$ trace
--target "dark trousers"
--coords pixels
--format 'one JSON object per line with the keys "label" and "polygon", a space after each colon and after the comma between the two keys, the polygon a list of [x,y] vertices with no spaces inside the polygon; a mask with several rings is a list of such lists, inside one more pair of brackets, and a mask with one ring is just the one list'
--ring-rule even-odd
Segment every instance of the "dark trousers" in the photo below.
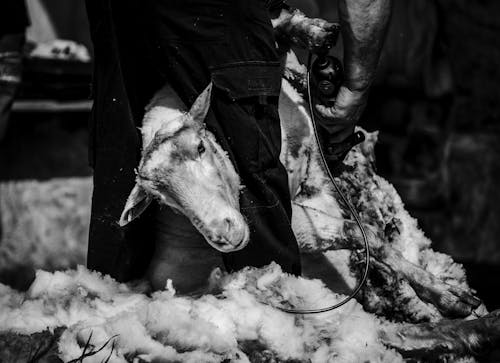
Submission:
{"label": "dark trousers", "polygon": [[291,228],[291,205],[286,171],[279,161],[281,143],[280,122],[277,110],[281,76],[271,23],[264,2],[241,0],[208,1],[204,0],[176,1],[86,0],[95,52],[94,101],[90,138],[91,163],[94,167],[94,189],[89,244],[88,267],[110,274],[121,281],[142,276],[153,254],[154,216],[151,210],[124,228],[120,228],[117,223],[127,196],[133,186],[134,171],[141,154],[140,136],[138,132],[146,103],[166,80],[189,107],[211,80],[214,85],[211,107],[206,123],[235,165],[244,187],[241,192],[240,207],[250,226],[251,242],[242,251],[222,255],[227,269],[236,270],[246,266],[262,266],[274,261],[281,265],[284,271],[299,274],[301,269],[298,247]]}
{"label": "dark trousers", "polygon": [[232,101],[223,93],[216,90],[212,102],[214,117],[207,120],[207,126],[216,132],[216,136],[226,150],[230,150],[244,187],[241,192],[240,203],[241,211],[249,224],[251,241],[247,247],[240,251],[223,255],[226,267],[232,271],[248,265],[255,266],[262,266],[274,261],[281,265],[284,271],[300,275],[300,262],[298,246],[291,227],[291,205],[287,173],[279,158],[281,147],[281,132],[278,111],[277,98],[269,98],[267,104],[261,104],[257,98],[242,99],[237,101]]}

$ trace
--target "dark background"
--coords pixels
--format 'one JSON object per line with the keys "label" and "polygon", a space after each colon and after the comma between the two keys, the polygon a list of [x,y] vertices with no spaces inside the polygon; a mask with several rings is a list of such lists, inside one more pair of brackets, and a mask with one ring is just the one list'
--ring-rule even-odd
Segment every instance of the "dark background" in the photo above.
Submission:
{"label": "dark background", "polygon": [[[393,15],[376,82],[371,92],[369,104],[361,123],[367,130],[380,130],[377,152],[378,172],[395,185],[411,214],[418,219],[421,227],[432,240],[435,249],[452,255],[454,259],[465,264],[471,285],[478,290],[488,307],[499,307],[500,272],[500,101],[500,3],[496,0],[467,1],[462,0],[394,0]],[[46,179],[56,177],[92,175],[87,163],[87,127],[88,108],[77,107],[71,112],[14,111],[5,136],[0,142],[0,180]],[[53,26],[52,32],[59,38],[72,39],[91,47],[86,24],[84,2],[80,0],[30,0],[30,9],[42,9]],[[330,0],[306,1],[288,1],[310,15],[336,20],[336,3]],[[87,100],[90,95],[90,67],[78,75],[87,79],[71,101]],[[20,97],[30,97],[27,93],[21,89]],[[341,43],[335,52],[341,54]],[[40,23],[42,17],[31,22]]]}

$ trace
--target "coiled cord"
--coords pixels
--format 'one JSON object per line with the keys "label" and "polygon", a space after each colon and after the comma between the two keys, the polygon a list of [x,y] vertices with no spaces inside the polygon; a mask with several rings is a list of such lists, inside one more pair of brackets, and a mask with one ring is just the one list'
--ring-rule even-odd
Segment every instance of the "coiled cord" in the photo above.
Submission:
{"label": "coiled cord", "polygon": [[328,176],[342,200],[349,210],[361,232],[365,248],[365,268],[362,278],[355,289],[350,295],[340,302],[334,305],[323,308],[315,309],[299,309],[276,307],[280,310],[292,314],[316,314],[331,311],[344,305],[356,296],[367,281],[370,264],[370,255],[368,239],[364,228],[361,222],[360,217],[354,207],[341,190],[330,171],[327,164],[321,145],[316,125],[313,107],[310,84],[310,74],[312,66],[312,54],[309,52],[307,70],[307,92],[310,114],[314,133],[321,159],[325,167]]}

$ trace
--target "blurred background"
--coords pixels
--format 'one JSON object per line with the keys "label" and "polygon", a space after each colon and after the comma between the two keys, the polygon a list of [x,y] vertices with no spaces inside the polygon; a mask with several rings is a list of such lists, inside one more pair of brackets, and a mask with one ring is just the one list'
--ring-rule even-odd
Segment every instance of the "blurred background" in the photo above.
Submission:
{"label": "blurred background", "polygon": [[[395,0],[391,23],[376,82],[371,92],[370,101],[361,124],[370,131],[379,130],[379,143],[376,151],[378,172],[396,186],[411,214],[418,219],[421,227],[432,240],[434,249],[449,254],[468,269],[469,281],[490,308],[500,306],[500,192],[500,102],[500,2],[493,0],[472,1],[458,0]],[[87,120],[91,105],[92,50],[83,0],[27,0],[25,8],[20,0],[2,0],[0,9],[0,281],[21,289],[28,286],[36,267],[53,268],[70,267],[85,261],[87,229],[91,188],[91,170],[87,164]],[[337,21],[336,0],[289,0],[288,4],[302,9],[308,15]],[[53,245],[60,246],[56,256],[47,257],[47,251],[54,249]],[[342,43],[333,51],[341,55]]]}

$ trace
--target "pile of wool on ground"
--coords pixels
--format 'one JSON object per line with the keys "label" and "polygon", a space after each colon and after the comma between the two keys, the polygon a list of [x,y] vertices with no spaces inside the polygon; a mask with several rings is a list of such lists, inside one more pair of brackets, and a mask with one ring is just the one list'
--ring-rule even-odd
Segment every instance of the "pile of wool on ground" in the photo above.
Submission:
{"label": "pile of wool on ground", "polygon": [[365,312],[357,302],[352,301],[340,309],[327,313],[310,316],[286,314],[275,307],[292,304],[298,307],[316,308],[336,303],[345,297],[329,291],[320,281],[294,277],[283,273],[276,264],[261,269],[247,268],[239,272],[221,277],[215,283],[220,287],[220,293],[196,298],[177,296],[171,285],[164,291],[144,295],[144,286],[120,284],[110,278],[80,267],[75,270],[51,273],[38,271],[35,281],[27,292],[21,293],[0,284],[0,330],[13,333],[30,334],[60,327],[66,328],[58,343],[59,357],[66,362],[81,356],[85,345],[89,341],[87,352],[101,348],[108,340],[113,341],[98,353],[85,359],[84,362],[101,362],[110,356],[109,362],[126,362],[138,357],[144,361],[221,362],[238,362],[261,361],[270,357],[278,361],[315,362],[402,362],[402,356],[386,347],[378,339],[379,329],[385,323],[375,316]]}

